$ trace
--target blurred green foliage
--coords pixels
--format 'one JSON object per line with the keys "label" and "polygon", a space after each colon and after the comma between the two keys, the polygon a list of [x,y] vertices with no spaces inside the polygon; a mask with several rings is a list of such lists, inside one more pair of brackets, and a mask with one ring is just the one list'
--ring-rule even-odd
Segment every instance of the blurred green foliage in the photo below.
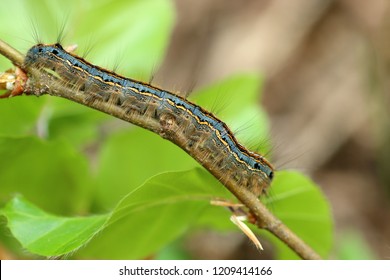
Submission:
{"label": "blurred green foliage", "polygon": [[[151,133],[70,101],[48,96],[37,98],[27,96],[0,100],[0,202],[3,208],[0,213],[7,220],[1,224],[0,244],[13,252],[17,258],[28,258],[25,251],[43,256],[70,254],[75,258],[106,259],[139,259],[155,254],[194,228],[211,228],[217,230],[238,230],[229,220],[229,212],[221,207],[211,206],[209,202],[216,197],[234,199],[220,183],[179,148]],[[20,40],[31,37],[31,19],[43,42],[54,42],[64,20],[66,23],[64,45],[75,42],[82,46],[94,43],[88,59],[97,65],[107,66],[106,59],[120,53],[125,75],[144,79],[163,58],[174,23],[174,7],[169,0],[95,1],[35,1],[9,1],[8,11],[0,10],[0,36],[24,52],[34,43]],[[332,220],[328,203],[315,184],[298,172],[277,172],[275,181],[272,185],[272,196],[265,198],[264,203],[272,205],[273,212],[325,258],[332,247]],[[261,82],[258,75],[246,74],[236,76],[194,93],[192,100],[208,109],[214,109],[213,104],[220,99],[227,100],[230,105],[217,114],[235,130],[246,127],[238,136],[241,142],[248,145],[267,138],[269,124],[265,113],[258,105]],[[277,239],[267,235],[274,242],[279,258],[297,258],[295,254]],[[0,66],[3,71],[9,68],[10,64],[1,58]],[[265,234],[262,230],[252,229],[260,234]],[[83,46],[77,53],[83,54]],[[24,24],[11,25],[16,21]]]}

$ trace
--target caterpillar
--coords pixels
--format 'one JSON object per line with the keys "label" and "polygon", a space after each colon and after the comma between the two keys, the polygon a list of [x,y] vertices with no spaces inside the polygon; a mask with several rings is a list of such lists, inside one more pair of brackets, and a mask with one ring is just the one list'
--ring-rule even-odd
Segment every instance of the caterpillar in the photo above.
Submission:
{"label": "caterpillar", "polygon": [[24,92],[39,95],[47,93],[54,96],[60,96],[106,113],[154,132],[180,147],[203,166],[230,190],[234,186],[239,186],[247,189],[257,196],[265,192],[274,177],[274,169],[269,161],[263,155],[250,151],[240,144],[226,124],[211,113],[199,106],[178,95],[143,82],[127,78],[88,62],[84,59],[66,50],[59,44],[46,45],[41,43],[30,48],[26,55],[22,68],[28,73],[32,73],[25,86]]}

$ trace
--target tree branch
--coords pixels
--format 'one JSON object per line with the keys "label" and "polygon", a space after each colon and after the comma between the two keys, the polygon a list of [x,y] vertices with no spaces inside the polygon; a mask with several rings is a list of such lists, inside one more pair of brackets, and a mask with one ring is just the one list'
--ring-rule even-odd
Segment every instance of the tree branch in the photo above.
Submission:
{"label": "tree branch", "polygon": [[[267,230],[273,234],[287,245],[303,259],[320,259],[320,256],[285,225],[270,212],[254,194],[247,189],[237,185],[225,185],[250,211],[256,218],[258,227]],[[4,42],[0,40],[0,53],[9,59],[16,66],[23,68],[24,56],[19,52]],[[62,97],[81,103],[77,98],[71,97],[72,92],[52,82],[49,93],[48,94]],[[29,89],[27,93],[35,92],[39,95],[47,91],[47,87],[44,81],[34,80],[33,83],[33,90]],[[39,79],[40,75],[39,70],[31,69],[26,72],[29,79]],[[24,92],[18,92],[14,95],[22,94]],[[104,108],[95,108],[100,110],[104,111]],[[112,115],[116,115],[114,111]],[[18,76],[17,72],[14,73]],[[29,86],[31,87],[31,82]]]}
{"label": "tree branch", "polygon": [[9,45],[5,42],[1,40],[0,41],[0,53],[11,61],[15,66],[22,67],[24,59],[24,55]]}

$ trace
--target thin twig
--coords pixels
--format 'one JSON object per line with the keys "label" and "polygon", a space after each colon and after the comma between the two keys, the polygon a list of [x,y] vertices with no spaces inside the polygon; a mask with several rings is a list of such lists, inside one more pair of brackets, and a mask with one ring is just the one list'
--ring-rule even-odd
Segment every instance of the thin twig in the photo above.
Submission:
{"label": "thin twig", "polygon": [[260,228],[268,230],[282,241],[294,251],[303,259],[309,259],[313,260],[321,258],[315,251],[302,240],[268,210],[262,202],[252,193],[248,190],[244,188],[240,188],[236,186],[228,189],[255,215],[257,221],[260,222],[256,225]]}
{"label": "thin twig", "polygon": [[[256,218],[258,222],[257,227],[268,230],[287,245],[303,259],[320,259],[320,256],[285,225],[271,213],[253,193],[246,189],[236,185],[228,184],[224,186],[229,189],[236,197],[240,201],[245,205]],[[15,65],[19,67],[23,67],[24,56],[19,52],[4,42],[0,40],[0,53],[9,59]],[[72,92],[62,89],[56,87],[55,82],[51,86],[51,90],[50,94],[63,97],[78,102],[77,98],[71,97]],[[41,93],[45,91],[44,83],[41,84],[39,81],[34,81],[35,88],[34,90]],[[38,71],[33,69],[31,70],[27,70],[27,75],[35,79],[39,78]],[[115,117],[115,112],[113,114]]]}
{"label": "thin twig", "polygon": [[5,42],[1,40],[0,41],[0,53],[11,61],[15,66],[22,67],[24,59],[24,55],[9,45]]}

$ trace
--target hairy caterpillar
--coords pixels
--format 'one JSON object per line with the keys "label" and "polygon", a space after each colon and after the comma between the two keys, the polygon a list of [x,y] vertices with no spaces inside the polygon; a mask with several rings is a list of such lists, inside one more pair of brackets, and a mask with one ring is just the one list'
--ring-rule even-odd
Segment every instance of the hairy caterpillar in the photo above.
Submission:
{"label": "hairy caterpillar", "polygon": [[[269,185],[274,175],[273,167],[263,156],[248,150],[238,142],[226,124],[211,113],[191,102],[173,93],[158,88],[148,84],[124,77],[94,65],[75,55],[64,50],[60,44],[47,45],[39,44],[32,47],[27,53],[23,67],[30,73],[35,73],[27,82],[24,92],[39,95],[45,93],[66,98],[104,112],[152,131],[178,145],[202,165],[229,189],[233,186],[240,186],[248,189],[257,196],[263,193]],[[45,86],[44,92],[35,92],[34,82]]]}

